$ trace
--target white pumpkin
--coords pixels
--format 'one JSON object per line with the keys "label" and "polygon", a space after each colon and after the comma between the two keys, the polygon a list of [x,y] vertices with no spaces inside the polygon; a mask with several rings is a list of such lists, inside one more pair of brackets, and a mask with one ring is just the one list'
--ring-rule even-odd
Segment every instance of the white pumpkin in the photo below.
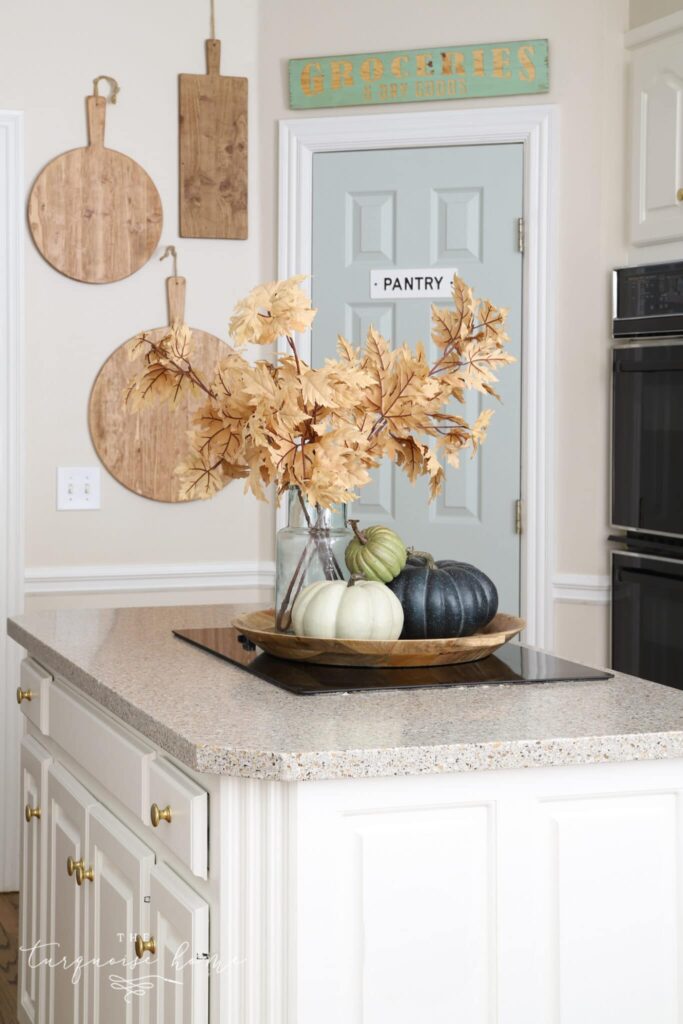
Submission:
{"label": "white pumpkin", "polygon": [[402,631],[404,617],[401,603],[384,583],[352,578],[348,581],[319,581],[309,585],[301,591],[294,604],[292,611],[292,625],[296,635],[323,638],[385,641],[398,639]]}

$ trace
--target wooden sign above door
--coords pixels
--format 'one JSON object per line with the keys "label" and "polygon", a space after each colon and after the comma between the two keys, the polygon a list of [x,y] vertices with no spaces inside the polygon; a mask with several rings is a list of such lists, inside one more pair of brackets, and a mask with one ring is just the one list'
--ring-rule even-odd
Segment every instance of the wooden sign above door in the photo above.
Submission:
{"label": "wooden sign above door", "polygon": [[299,109],[489,97],[541,93],[549,90],[548,39],[442,47],[289,60],[290,108]]}

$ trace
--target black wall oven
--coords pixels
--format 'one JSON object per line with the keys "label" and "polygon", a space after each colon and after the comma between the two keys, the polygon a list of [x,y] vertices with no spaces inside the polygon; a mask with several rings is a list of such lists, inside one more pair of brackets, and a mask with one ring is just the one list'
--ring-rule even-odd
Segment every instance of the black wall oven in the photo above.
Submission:
{"label": "black wall oven", "polygon": [[675,342],[647,342],[614,347],[613,353],[612,496],[612,525],[626,530],[683,537],[683,338]]}
{"label": "black wall oven", "polygon": [[613,529],[623,531],[610,537],[621,545],[612,555],[612,664],[615,669],[683,689],[683,261],[615,271],[614,293],[615,303],[612,391],[612,452],[611,513]]}
{"label": "black wall oven", "polygon": [[612,552],[612,625],[613,667],[619,671],[683,689],[683,560],[665,556],[644,554],[633,550]]}

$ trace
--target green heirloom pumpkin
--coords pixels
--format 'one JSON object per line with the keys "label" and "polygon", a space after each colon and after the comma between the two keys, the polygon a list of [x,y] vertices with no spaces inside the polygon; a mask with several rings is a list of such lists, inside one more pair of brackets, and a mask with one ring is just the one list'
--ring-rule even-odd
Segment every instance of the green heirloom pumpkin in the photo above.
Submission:
{"label": "green heirloom pumpkin", "polygon": [[496,614],[498,606],[498,594],[495,586],[488,576],[473,566],[466,563],[449,560],[435,562],[431,555],[424,552],[411,552],[404,569],[397,578],[387,584],[400,601],[404,612],[404,626],[401,639],[432,639],[472,635],[487,625]]}
{"label": "green heirloom pumpkin", "polygon": [[362,531],[358,529],[358,520],[349,520],[356,536],[348,543],[345,553],[345,560],[349,571],[376,582],[388,583],[400,573],[406,564],[407,556],[407,549],[400,537],[390,528],[378,525],[368,527]]}

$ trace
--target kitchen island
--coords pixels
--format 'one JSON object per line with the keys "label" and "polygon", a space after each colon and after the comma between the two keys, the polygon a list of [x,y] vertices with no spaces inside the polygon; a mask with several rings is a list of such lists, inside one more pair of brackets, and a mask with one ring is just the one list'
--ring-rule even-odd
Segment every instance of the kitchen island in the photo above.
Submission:
{"label": "kitchen island", "polygon": [[21,963],[20,1020],[48,1024],[169,1024],[378,1024],[451,1023],[562,1024],[669,1024],[683,1012],[680,972],[683,922],[683,692],[621,675],[601,681],[293,696],[172,636],[172,629],[228,625],[241,608],[207,607],[40,612],[10,620],[8,633],[28,651],[21,675],[26,732],[22,745],[22,945],[58,943],[61,955],[126,961],[116,967],[87,967],[78,986],[65,970]]}

